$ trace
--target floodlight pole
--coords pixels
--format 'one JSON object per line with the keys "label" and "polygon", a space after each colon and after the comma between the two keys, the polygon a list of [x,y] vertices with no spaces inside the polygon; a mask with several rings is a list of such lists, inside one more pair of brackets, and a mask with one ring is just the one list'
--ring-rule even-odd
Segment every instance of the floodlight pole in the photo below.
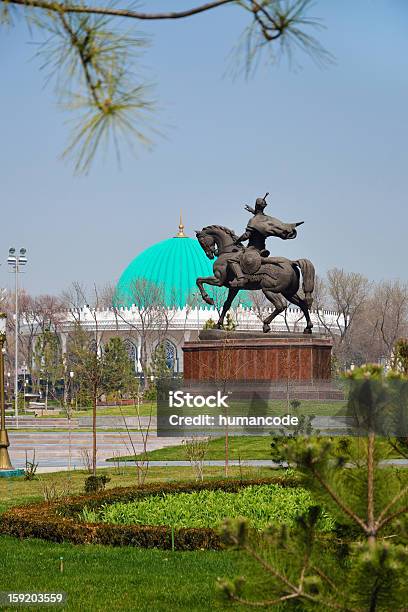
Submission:
{"label": "floodlight pole", "polygon": [[15,339],[14,382],[15,408],[15,415],[16,429],[19,425],[18,418],[18,354],[19,326],[19,311],[18,292],[19,288],[18,279],[18,275],[20,271],[20,266],[24,266],[27,262],[26,252],[26,248],[21,248],[18,255],[16,255],[16,251],[14,247],[9,249],[8,263],[13,270],[15,275]]}
{"label": "floodlight pole", "polygon": [[10,444],[5,424],[5,403],[4,382],[5,384],[4,375],[4,348],[6,337],[5,333],[6,319],[6,315],[0,312],[0,470],[13,470],[8,451],[8,448]]}
{"label": "floodlight pole", "polygon": [[15,369],[14,373],[15,377],[14,385],[15,403],[15,420],[16,428],[20,427],[19,426],[18,401],[18,342],[19,330],[18,297],[18,263],[16,260],[15,273],[15,365],[14,363]]}

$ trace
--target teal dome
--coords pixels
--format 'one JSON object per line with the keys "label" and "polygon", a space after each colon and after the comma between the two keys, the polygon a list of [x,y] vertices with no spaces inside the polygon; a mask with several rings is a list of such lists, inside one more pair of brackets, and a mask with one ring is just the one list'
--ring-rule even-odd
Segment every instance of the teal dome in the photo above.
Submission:
{"label": "teal dome", "polygon": [[[117,306],[130,307],[135,303],[134,286],[136,280],[144,280],[154,284],[162,289],[165,303],[168,308],[183,308],[189,303],[193,306],[197,306],[208,309],[212,308],[200,297],[196,282],[197,277],[213,276],[213,265],[215,260],[208,259],[197,239],[193,239],[185,236],[181,215],[177,236],[160,242],[146,249],[135,258],[122,273],[116,288],[116,295],[114,300]],[[206,284],[205,288],[208,294],[213,297],[218,304],[226,299],[228,292],[226,288],[214,287]],[[233,305],[240,304],[247,308],[252,306],[252,301],[247,292],[241,291],[234,300]],[[144,298],[139,294],[139,300]],[[195,295],[195,301],[191,301]]]}
{"label": "teal dome", "polygon": [[[132,286],[137,279],[144,279],[162,288],[167,308],[183,308],[194,293],[197,293],[196,277],[213,276],[213,261],[208,259],[197,240],[184,236],[178,236],[157,243],[140,253],[128,266],[121,275],[116,290],[117,300],[121,306],[131,306],[134,302],[132,295]],[[205,308],[205,303],[200,299],[200,306]]]}

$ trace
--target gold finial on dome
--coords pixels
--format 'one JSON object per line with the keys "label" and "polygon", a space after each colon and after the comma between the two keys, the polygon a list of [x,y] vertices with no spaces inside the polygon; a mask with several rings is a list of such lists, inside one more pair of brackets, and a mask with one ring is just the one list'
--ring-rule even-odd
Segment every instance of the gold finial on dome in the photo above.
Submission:
{"label": "gold finial on dome", "polygon": [[182,221],[182,213],[180,210],[180,218],[179,227],[178,225],[179,230],[176,237],[186,237],[185,233],[184,232],[184,225]]}

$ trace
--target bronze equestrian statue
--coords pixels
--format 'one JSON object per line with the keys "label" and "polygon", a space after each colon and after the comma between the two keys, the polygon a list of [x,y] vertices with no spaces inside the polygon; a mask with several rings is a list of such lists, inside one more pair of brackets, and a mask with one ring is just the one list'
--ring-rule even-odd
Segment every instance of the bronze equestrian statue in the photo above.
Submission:
{"label": "bronze equestrian statue", "polygon": [[[209,259],[216,259],[213,268],[214,276],[197,278],[196,283],[205,302],[213,306],[214,302],[202,285],[207,284],[220,287],[227,287],[229,291],[217,324],[218,329],[222,327],[225,316],[240,289],[261,290],[275,309],[263,320],[263,332],[270,332],[270,322],[287,307],[286,299],[301,309],[306,319],[306,327],[303,333],[312,333],[313,326],[309,312],[313,302],[315,271],[313,264],[307,258],[293,261],[283,257],[271,257],[266,247],[266,238],[272,236],[285,240],[294,239],[297,235],[296,227],[304,223],[283,223],[278,219],[265,214],[267,192],[264,198],[257,198],[254,208],[245,205],[246,210],[253,214],[244,233],[239,237],[231,230],[223,226],[213,225],[205,227],[200,231],[196,231],[197,239]],[[298,295],[301,275],[304,298]],[[248,241],[247,248],[241,243]]]}

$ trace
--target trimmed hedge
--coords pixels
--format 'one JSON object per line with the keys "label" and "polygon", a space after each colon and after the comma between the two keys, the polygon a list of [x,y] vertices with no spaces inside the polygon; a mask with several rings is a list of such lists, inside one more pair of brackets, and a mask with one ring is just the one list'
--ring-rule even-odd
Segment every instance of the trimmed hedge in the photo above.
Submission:
{"label": "trimmed hedge", "polygon": [[217,532],[210,528],[179,528],[172,531],[172,527],[141,525],[118,525],[103,523],[86,523],[78,521],[78,516],[84,507],[95,509],[104,504],[118,502],[129,502],[162,493],[192,492],[203,490],[222,490],[228,492],[236,492],[241,488],[251,485],[270,484],[278,484],[282,486],[291,487],[299,485],[299,481],[294,478],[275,477],[270,479],[236,480],[224,480],[184,483],[150,483],[140,487],[117,488],[91,495],[84,495],[51,502],[46,502],[15,507],[0,516],[0,533],[21,538],[38,538],[55,542],[68,541],[77,544],[99,544],[115,546],[133,546],[151,548],[171,549],[174,541],[174,547],[179,550],[218,549],[222,547],[221,540]]}

